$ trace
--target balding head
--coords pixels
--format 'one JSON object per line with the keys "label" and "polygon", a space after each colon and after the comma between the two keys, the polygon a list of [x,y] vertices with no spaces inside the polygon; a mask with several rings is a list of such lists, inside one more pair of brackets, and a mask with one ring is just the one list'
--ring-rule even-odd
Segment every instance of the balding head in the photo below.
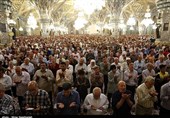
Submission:
{"label": "balding head", "polygon": [[118,88],[119,92],[121,92],[122,93],[126,91],[126,83],[125,82],[121,80],[121,81],[118,82]]}
{"label": "balding head", "polygon": [[30,93],[30,94],[35,95],[37,94],[38,90],[38,85],[36,81],[30,81],[28,84],[28,89]]}
{"label": "balding head", "polygon": [[21,74],[22,76],[22,68],[20,66],[16,66],[15,69],[16,74],[20,76]]}
{"label": "balding head", "polygon": [[93,93],[94,99],[99,99],[101,94],[101,89],[99,87],[95,87],[93,90]]}

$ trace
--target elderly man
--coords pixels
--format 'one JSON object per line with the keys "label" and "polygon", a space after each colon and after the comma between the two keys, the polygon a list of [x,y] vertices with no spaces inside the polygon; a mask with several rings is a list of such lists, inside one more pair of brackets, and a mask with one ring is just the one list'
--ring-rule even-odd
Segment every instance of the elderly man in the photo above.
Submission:
{"label": "elderly man", "polygon": [[5,93],[5,86],[4,85],[0,83],[0,115],[12,115],[14,113],[13,104],[13,98],[10,96],[6,94]]}
{"label": "elderly man", "polygon": [[99,87],[95,87],[93,90],[93,93],[88,94],[85,99],[84,102],[84,108],[87,109],[87,114],[90,115],[105,115],[103,114],[107,113],[107,109],[109,104],[109,102],[107,98],[107,96],[102,93],[101,94],[101,89]]}
{"label": "elderly man", "polygon": [[136,115],[152,115],[153,110],[154,106],[154,102],[158,101],[157,100],[157,96],[158,94],[155,89],[154,84],[155,79],[151,76],[149,76],[145,78],[145,82],[138,86],[136,90],[137,97],[136,110]]}
{"label": "elderly man", "polygon": [[21,67],[27,70],[27,71],[30,75],[31,79],[32,79],[35,69],[33,64],[31,63],[29,58],[27,56],[24,60],[24,63],[21,64]]}
{"label": "elderly man", "polygon": [[36,81],[30,81],[28,84],[28,92],[27,90],[24,96],[24,102],[25,110],[32,110],[34,111],[28,113],[33,113],[30,115],[44,115],[48,114],[48,109],[49,109],[51,104],[48,93],[44,90],[38,88],[38,85]]}
{"label": "elderly man", "polygon": [[123,80],[119,81],[117,86],[118,88],[118,90],[113,93],[112,100],[112,108],[114,112],[113,111],[113,115],[117,117],[124,116],[129,116],[131,115],[130,111],[131,113],[131,109],[134,103],[134,98],[132,96],[132,92],[128,90],[126,90],[126,85],[125,81],[121,81]]}
{"label": "elderly man", "polygon": [[28,72],[24,71],[21,70],[23,69],[19,66],[16,66],[15,71],[15,73],[12,78],[14,83],[15,86],[16,84],[16,94],[18,97],[20,108],[23,113],[22,105],[24,104],[22,104],[23,100],[23,97],[25,93],[28,89],[27,87],[28,83],[30,80],[30,76]]}
{"label": "elderly man", "polygon": [[55,103],[57,104],[55,104],[57,108],[58,114],[63,115],[77,115],[78,113],[78,112],[80,105],[80,100],[79,93],[76,91],[72,90],[72,87],[70,83],[64,83],[62,87],[63,89],[62,91],[57,94],[56,100]]}

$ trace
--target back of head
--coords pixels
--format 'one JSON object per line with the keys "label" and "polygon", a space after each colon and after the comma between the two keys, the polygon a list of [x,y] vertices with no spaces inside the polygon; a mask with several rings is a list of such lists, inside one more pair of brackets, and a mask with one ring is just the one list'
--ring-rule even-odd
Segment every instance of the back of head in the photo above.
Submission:
{"label": "back of head", "polygon": [[155,78],[151,76],[147,76],[145,79],[145,82],[155,81]]}

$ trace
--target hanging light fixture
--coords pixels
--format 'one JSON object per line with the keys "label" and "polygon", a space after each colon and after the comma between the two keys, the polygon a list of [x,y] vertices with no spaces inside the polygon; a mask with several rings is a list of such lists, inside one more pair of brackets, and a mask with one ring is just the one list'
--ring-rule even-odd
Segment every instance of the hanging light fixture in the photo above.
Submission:
{"label": "hanging light fixture", "polygon": [[27,23],[30,27],[34,29],[38,27],[37,24],[37,22],[35,18],[32,13],[31,13],[27,21]]}
{"label": "hanging light fixture", "polygon": [[134,17],[132,16],[134,15],[131,15],[127,22],[127,25],[132,26],[134,26],[136,23],[136,21]]}
{"label": "hanging light fixture", "polygon": [[151,19],[151,15],[150,10],[148,5],[144,18],[145,17],[142,21],[141,24],[145,25],[145,27],[149,27],[148,26],[153,24],[155,22]]}

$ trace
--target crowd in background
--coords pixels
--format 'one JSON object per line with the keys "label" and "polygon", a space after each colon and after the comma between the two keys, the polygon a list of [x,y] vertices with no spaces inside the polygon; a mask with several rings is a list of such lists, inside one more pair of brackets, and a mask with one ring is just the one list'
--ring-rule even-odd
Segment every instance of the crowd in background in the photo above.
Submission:
{"label": "crowd in background", "polygon": [[[168,45],[156,44],[149,37],[143,36],[122,36],[116,39],[110,36],[92,35],[75,35],[71,34],[45,38],[39,36],[17,37],[10,46],[6,46],[0,49],[0,105],[0,114],[17,114],[17,112],[22,112],[19,114],[69,114],[82,114],[82,112],[91,115],[108,115],[108,109],[113,109],[113,115],[119,116],[123,114],[132,115],[153,115],[154,109],[159,110],[161,114],[170,114],[170,49]],[[14,101],[17,99],[19,103],[19,109],[15,108]],[[7,101],[4,103],[1,101]],[[56,110],[58,112],[52,112]]]}

